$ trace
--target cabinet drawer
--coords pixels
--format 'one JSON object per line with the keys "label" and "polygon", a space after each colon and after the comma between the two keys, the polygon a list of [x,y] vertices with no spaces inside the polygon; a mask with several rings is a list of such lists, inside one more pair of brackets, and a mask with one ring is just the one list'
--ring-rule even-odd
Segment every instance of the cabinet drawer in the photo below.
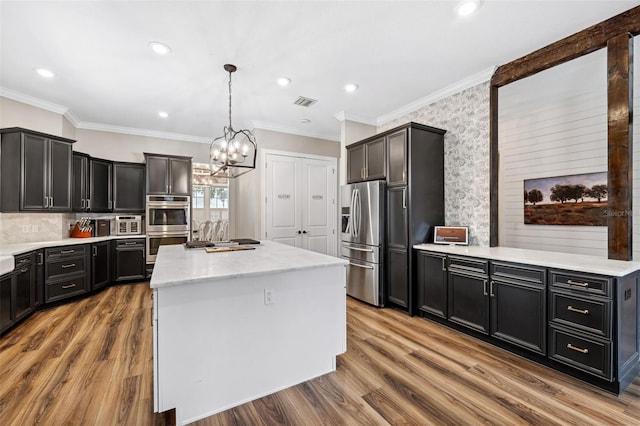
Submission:
{"label": "cabinet drawer", "polygon": [[609,296],[611,295],[612,279],[608,277],[582,274],[564,271],[550,270],[550,281],[552,286],[562,288],[566,288],[587,293]]}
{"label": "cabinet drawer", "polygon": [[144,247],[145,245],[145,240],[143,239],[118,239],[120,240],[116,240],[116,248],[129,248]]}
{"label": "cabinet drawer", "polygon": [[491,262],[491,277],[497,277],[508,278],[543,284],[546,283],[546,269],[542,267],[529,266],[511,263],[495,262]]}
{"label": "cabinet drawer", "polygon": [[448,255],[448,264],[449,268],[454,269],[470,272],[474,272],[486,275],[488,272],[488,261],[481,259]]}
{"label": "cabinet drawer", "polygon": [[58,282],[47,284],[46,289],[46,301],[50,302],[81,294],[86,291],[86,276],[77,276],[77,277],[60,281]]}
{"label": "cabinet drawer", "polygon": [[609,341],[602,340],[595,338],[590,338],[584,335],[580,335],[553,327],[550,327],[550,344],[549,357],[557,361],[597,376],[611,380],[611,345]]}
{"label": "cabinet drawer", "polygon": [[586,331],[600,335],[606,338],[610,338],[611,334],[611,301],[599,300],[566,293],[551,291],[551,299],[550,318],[552,322],[582,329]]}
{"label": "cabinet drawer", "polygon": [[86,256],[81,257],[75,257],[63,258],[48,261],[46,265],[46,279],[49,280],[56,277],[80,273],[84,273],[86,270]]}
{"label": "cabinet drawer", "polygon": [[29,265],[33,262],[33,252],[30,252],[30,253],[18,255],[14,256],[14,269],[17,269],[25,267]]}
{"label": "cabinet drawer", "polygon": [[86,245],[77,245],[73,246],[48,248],[45,251],[45,255],[47,259],[58,257],[73,256],[83,255],[87,253]]}

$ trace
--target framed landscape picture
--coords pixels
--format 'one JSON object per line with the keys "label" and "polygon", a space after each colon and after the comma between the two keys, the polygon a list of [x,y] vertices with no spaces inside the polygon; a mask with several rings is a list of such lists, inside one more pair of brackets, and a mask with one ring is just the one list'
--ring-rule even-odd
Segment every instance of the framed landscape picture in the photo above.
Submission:
{"label": "framed landscape picture", "polygon": [[598,172],[596,173],[582,174],[524,180],[524,224],[556,225],[607,226],[607,172]]}

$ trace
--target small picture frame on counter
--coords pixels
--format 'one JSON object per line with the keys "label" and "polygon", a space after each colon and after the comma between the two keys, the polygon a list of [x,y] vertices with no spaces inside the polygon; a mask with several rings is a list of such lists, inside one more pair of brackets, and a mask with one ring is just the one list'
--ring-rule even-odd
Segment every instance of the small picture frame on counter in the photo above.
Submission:
{"label": "small picture frame on counter", "polygon": [[436,226],[434,232],[434,244],[460,245],[468,245],[468,227],[464,226]]}

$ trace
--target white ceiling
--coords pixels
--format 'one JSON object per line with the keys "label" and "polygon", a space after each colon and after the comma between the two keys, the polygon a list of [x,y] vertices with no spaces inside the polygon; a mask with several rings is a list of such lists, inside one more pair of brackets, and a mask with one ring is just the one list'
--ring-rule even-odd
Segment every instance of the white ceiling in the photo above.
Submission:
{"label": "white ceiling", "polygon": [[[220,135],[227,122],[227,75],[222,65],[229,62],[239,67],[233,78],[233,123],[235,128],[266,128],[335,140],[340,139],[340,123],[335,115],[375,124],[387,120],[404,107],[466,79],[489,78],[487,71],[638,5],[636,1],[590,0],[540,1],[484,0],[477,14],[464,19],[455,16],[456,1],[256,1],[0,1],[1,37],[0,94],[20,100],[32,97],[68,108],[68,114],[80,127],[144,131],[202,141]],[[165,57],[157,56],[148,47],[149,40],[167,43],[173,51]],[[319,100],[307,109],[292,104],[299,95]],[[41,66],[55,72],[55,78],[45,81],[32,70]],[[280,76],[289,76],[294,83],[284,89],[274,82]],[[348,95],[342,88],[346,82],[356,82],[361,89]],[[171,114],[167,120],[157,117],[160,109]],[[299,124],[306,117],[310,124]]]}

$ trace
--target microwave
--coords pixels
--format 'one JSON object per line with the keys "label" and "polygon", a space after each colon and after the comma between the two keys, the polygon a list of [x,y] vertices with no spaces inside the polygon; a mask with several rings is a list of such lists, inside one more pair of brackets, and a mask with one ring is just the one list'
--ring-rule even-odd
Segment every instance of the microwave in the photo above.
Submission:
{"label": "microwave", "polygon": [[142,217],[139,215],[135,215],[131,216],[115,216],[115,235],[138,235],[142,234]]}

